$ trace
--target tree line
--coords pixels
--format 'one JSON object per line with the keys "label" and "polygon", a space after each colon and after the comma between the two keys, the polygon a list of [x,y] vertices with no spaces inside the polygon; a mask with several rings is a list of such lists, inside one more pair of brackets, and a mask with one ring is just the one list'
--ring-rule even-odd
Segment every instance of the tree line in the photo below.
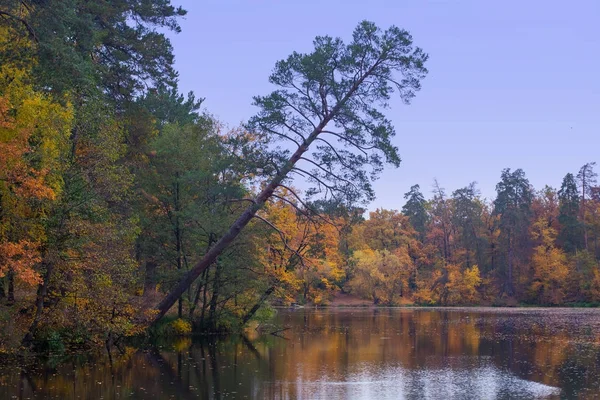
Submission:
{"label": "tree line", "polygon": [[491,202],[482,198],[474,182],[449,194],[435,180],[431,199],[426,200],[418,184],[403,196],[406,201],[401,211],[379,209],[371,213],[369,219],[356,224],[349,236],[348,289],[376,303],[389,305],[407,303],[435,305],[506,305],[529,304],[552,306],[571,304],[596,304],[600,303],[599,238],[600,189],[597,185],[594,161],[583,165],[577,173],[566,173],[558,190],[548,186],[536,191],[529,182],[523,170],[504,169],[496,186],[497,197]]}

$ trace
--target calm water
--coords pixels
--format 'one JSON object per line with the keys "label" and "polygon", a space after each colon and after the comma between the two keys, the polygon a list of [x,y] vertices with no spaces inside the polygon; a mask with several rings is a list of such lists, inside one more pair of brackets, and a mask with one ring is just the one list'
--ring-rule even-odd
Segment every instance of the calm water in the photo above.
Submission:
{"label": "calm water", "polygon": [[286,329],[279,336],[251,334],[245,337],[207,340],[181,340],[155,348],[140,350],[129,347],[112,353],[112,360],[107,356],[92,358],[38,360],[25,366],[0,365],[0,399],[231,399],[235,398],[276,399],[587,399],[600,398],[600,310],[549,309],[416,309],[342,309],[320,310],[305,309],[279,310],[276,325]]}

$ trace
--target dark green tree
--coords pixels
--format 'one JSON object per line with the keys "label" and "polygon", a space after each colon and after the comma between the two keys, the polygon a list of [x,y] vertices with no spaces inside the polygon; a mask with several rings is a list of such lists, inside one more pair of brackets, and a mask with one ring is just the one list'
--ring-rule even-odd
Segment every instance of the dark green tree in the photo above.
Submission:
{"label": "dark green tree", "polygon": [[[248,207],[209,251],[169,293],[157,307],[159,312],[154,320],[160,319],[195,280],[234,240],[277,190],[288,188],[292,175],[302,176],[314,184],[308,195],[320,194],[325,198],[344,199],[347,203],[372,198],[373,194],[370,182],[377,177],[385,161],[397,166],[400,161],[396,147],[390,142],[395,133],[390,121],[378,109],[386,106],[393,92],[397,92],[405,102],[409,102],[420,88],[420,82],[427,72],[424,65],[428,57],[420,48],[414,48],[409,33],[394,26],[383,32],[372,23],[364,21],[354,31],[352,40],[347,46],[341,40],[326,36],[314,39],[314,51],[306,54],[294,53],[286,59],[277,63],[269,81],[280,88],[266,96],[255,96],[254,103],[259,109],[258,114],[250,120],[249,127],[266,145],[271,145],[270,162],[272,166],[260,191],[251,201]],[[272,148],[279,141],[284,141],[286,148]]]}
{"label": "dark green tree", "polygon": [[582,236],[583,238],[582,225],[578,218],[580,211],[580,198],[575,178],[572,173],[567,173],[563,179],[560,190],[558,191],[559,207],[559,213],[558,220],[561,226],[561,229],[558,236],[558,240],[562,247],[567,252],[572,253],[579,249],[583,249]]}
{"label": "dark green tree", "polygon": [[413,227],[418,233],[421,241],[425,241],[426,228],[428,220],[428,215],[426,207],[427,203],[423,195],[420,191],[420,187],[418,184],[411,186],[410,191],[404,194],[404,198],[407,200],[405,204],[402,208],[402,213],[408,217]]}
{"label": "dark green tree", "polygon": [[530,222],[533,194],[531,186],[522,169],[516,169],[513,173],[509,168],[502,170],[501,181],[496,185],[497,197],[494,203],[494,213],[499,216],[500,240],[503,247],[504,267],[498,272],[503,283],[503,292],[509,296],[515,295],[515,267],[526,265],[526,250],[530,241],[528,229]]}
{"label": "dark green tree", "polygon": [[201,117],[200,110],[201,105],[204,99],[197,99],[193,92],[190,92],[185,96],[179,93],[176,87],[169,87],[162,85],[157,88],[150,89],[136,102],[142,107],[150,113],[157,122],[159,128],[167,124],[171,124],[176,123],[183,126],[199,122]]}
{"label": "dark green tree", "polygon": [[580,169],[577,175],[577,180],[579,184],[581,195],[580,220],[583,226],[583,236],[585,249],[588,250],[588,225],[586,218],[588,204],[586,200],[590,199],[592,195],[592,188],[596,183],[597,173],[594,172],[595,162],[591,162],[583,165]]}
{"label": "dark green tree", "polygon": [[477,264],[481,270],[486,266],[485,253],[486,243],[483,231],[483,211],[484,207],[474,182],[463,188],[455,190],[452,195],[453,208],[452,217],[452,224],[456,233],[456,242],[465,250],[465,267],[470,268],[473,264]]}
{"label": "dark green tree", "polygon": [[98,89],[114,100],[126,100],[144,92],[147,88],[164,84],[168,86],[174,85],[177,75],[173,67],[172,46],[162,30],[180,31],[177,19],[187,13],[180,7],[173,7],[168,0],[122,0],[100,1],[78,0],[7,0],[0,4],[0,16],[17,27],[35,43],[30,52],[11,56],[27,60],[34,56],[36,60],[34,74],[40,88],[56,93],[70,92],[89,93]]}

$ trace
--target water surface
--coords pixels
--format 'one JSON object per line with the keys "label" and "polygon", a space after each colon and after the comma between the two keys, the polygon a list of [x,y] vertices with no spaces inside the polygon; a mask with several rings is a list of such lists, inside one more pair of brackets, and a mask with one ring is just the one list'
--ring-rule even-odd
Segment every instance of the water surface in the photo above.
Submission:
{"label": "water surface", "polygon": [[563,309],[407,308],[384,309],[298,309],[280,310],[272,330],[286,329],[277,336],[250,331],[247,335],[224,338],[208,337],[180,340],[160,346],[142,349],[127,347],[99,357],[59,358],[31,361],[18,366],[7,364],[0,366],[0,399],[245,399],[587,399],[600,398],[600,310]]}

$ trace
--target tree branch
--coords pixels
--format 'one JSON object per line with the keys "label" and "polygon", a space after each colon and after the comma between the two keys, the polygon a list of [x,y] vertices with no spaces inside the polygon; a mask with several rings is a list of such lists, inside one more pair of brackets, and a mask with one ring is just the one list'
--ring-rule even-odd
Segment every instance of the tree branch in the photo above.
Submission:
{"label": "tree branch", "polygon": [[366,150],[371,150],[377,147],[375,145],[366,147],[360,145],[346,137],[340,134],[331,131],[323,130],[322,133],[332,134],[332,135],[336,136],[340,139],[345,141],[362,151],[364,154],[368,156],[368,153],[366,153]]}
{"label": "tree branch", "polygon": [[292,138],[284,134],[278,132],[265,126],[262,124],[260,124],[261,128],[269,132],[270,133],[277,135],[294,142],[298,147],[301,147],[301,144],[299,142]]}
{"label": "tree branch", "polygon": [[256,213],[253,217],[258,219],[262,221],[268,225],[274,230],[278,233],[286,249],[287,249],[299,257],[299,259],[302,265],[305,266],[304,262],[304,258],[300,253],[289,246],[285,237],[285,234],[269,221],[262,217],[257,214]]}
{"label": "tree branch", "polygon": [[334,178],[347,183],[352,186],[356,189],[359,190],[359,189],[354,183],[349,180],[345,178],[343,178],[337,175],[331,171],[323,167],[314,161],[304,157],[299,158],[306,161],[307,161],[311,163],[323,171],[327,174],[332,176]]}
{"label": "tree branch", "polygon": [[36,43],[40,43],[35,32],[32,27],[31,27],[27,21],[17,16],[5,11],[0,10],[0,15],[8,17],[13,19],[19,22],[25,27],[29,34]]}

